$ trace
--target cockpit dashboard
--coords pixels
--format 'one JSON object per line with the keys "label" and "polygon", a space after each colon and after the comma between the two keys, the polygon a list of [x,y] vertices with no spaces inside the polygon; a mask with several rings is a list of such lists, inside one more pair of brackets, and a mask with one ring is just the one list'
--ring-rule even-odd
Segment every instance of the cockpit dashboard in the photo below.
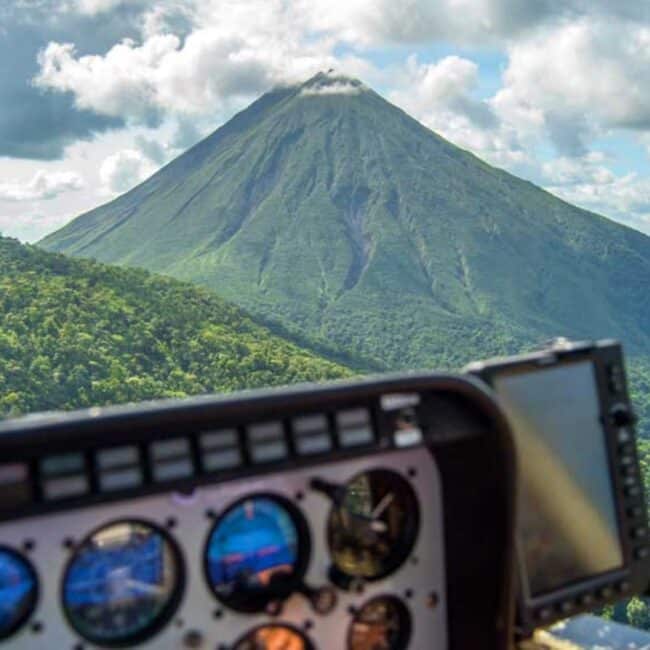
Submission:
{"label": "cockpit dashboard", "polygon": [[353,650],[502,647],[511,618],[512,510],[513,455],[504,419],[489,394],[476,380],[450,376],[410,375],[319,387],[305,387],[24,419],[2,425],[0,475],[0,634],[10,648],[181,648],[298,650],[346,648]]}

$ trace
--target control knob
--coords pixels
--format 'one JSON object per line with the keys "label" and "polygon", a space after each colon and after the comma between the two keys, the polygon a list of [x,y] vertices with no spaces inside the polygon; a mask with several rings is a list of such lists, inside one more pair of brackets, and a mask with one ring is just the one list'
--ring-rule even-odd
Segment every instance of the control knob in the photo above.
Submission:
{"label": "control knob", "polygon": [[619,403],[610,408],[609,415],[610,420],[616,427],[620,428],[632,425],[636,419],[634,413],[626,404]]}

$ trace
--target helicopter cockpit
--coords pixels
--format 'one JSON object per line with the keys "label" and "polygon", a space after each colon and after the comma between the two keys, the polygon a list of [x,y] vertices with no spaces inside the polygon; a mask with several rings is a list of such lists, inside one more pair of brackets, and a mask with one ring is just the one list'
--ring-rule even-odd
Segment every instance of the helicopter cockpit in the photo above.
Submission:
{"label": "helicopter cockpit", "polygon": [[539,627],[647,590],[650,562],[645,503],[635,446],[634,416],[627,391],[622,349],[615,341],[578,344],[561,342],[531,355],[472,364],[464,374],[404,374],[360,380],[21,418],[0,424],[0,635],[10,648],[209,648],[215,650],[348,650],[508,649]]}

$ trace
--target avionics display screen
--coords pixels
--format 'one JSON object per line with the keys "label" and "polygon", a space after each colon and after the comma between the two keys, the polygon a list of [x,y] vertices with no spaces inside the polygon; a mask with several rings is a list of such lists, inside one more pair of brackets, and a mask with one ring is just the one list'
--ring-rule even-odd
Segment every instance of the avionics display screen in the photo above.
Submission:
{"label": "avionics display screen", "polygon": [[518,540],[530,597],[536,597],[575,582],[616,569],[624,564],[603,427],[600,422],[600,409],[593,365],[589,362],[579,362],[547,368],[498,374],[493,383],[514,432],[519,466],[519,503]]}

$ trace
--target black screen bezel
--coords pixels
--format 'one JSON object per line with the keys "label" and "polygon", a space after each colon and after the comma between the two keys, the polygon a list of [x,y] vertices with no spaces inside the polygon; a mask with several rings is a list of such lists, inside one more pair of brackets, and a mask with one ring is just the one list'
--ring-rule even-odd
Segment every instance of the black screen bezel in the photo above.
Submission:
{"label": "black screen bezel", "polygon": [[[531,599],[522,584],[521,563],[516,570],[518,586],[516,632],[519,638],[529,638],[535,629],[583,612],[591,612],[599,607],[646,590],[650,576],[650,553],[647,538],[635,533],[647,529],[644,495],[636,449],[636,434],[634,426],[634,416],[628,393],[622,345],[616,340],[574,343],[564,340],[538,351],[513,357],[504,357],[471,364],[465,368],[466,372],[479,378],[494,390],[494,379],[497,375],[519,369],[526,371],[578,361],[588,361],[593,364],[601,410],[601,418],[605,435],[610,477],[614,486],[617,517],[625,564],[620,568],[566,584],[551,592]],[[619,435],[620,431],[611,414],[617,408],[622,408],[632,415],[624,428],[627,432],[625,445]],[[632,457],[637,491],[629,493],[623,471],[624,456]],[[613,368],[617,370],[618,390],[612,389],[611,372]],[[519,545],[516,541],[516,555],[519,563]]]}
{"label": "black screen bezel", "polygon": [[[551,588],[538,592],[533,593],[528,576],[528,567],[520,539],[517,532],[516,549],[520,570],[520,583],[524,599],[533,606],[546,600],[560,591],[577,587],[595,580],[604,579],[610,580],[624,571],[627,564],[626,559],[626,540],[623,534],[623,519],[616,487],[616,468],[610,450],[610,438],[604,422],[603,400],[598,379],[598,369],[593,358],[576,358],[558,359],[556,363],[535,364],[525,363],[502,367],[500,371],[493,374],[491,378],[491,384],[498,398],[499,394],[497,380],[504,377],[510,377],[520,375],[530,375],[540,372],[544,372],[556,368],[587,365],[591,366],[595,392],[599,407],[600,429],[603,447],[606,455],[606,465],[609,473],[608,480],[611,491],[611,500],[615,515],[616,531],[619,543],[621,563],[598,572],[577,577],[558,584]],[[515,433],[515,443],[518,438]]]}

